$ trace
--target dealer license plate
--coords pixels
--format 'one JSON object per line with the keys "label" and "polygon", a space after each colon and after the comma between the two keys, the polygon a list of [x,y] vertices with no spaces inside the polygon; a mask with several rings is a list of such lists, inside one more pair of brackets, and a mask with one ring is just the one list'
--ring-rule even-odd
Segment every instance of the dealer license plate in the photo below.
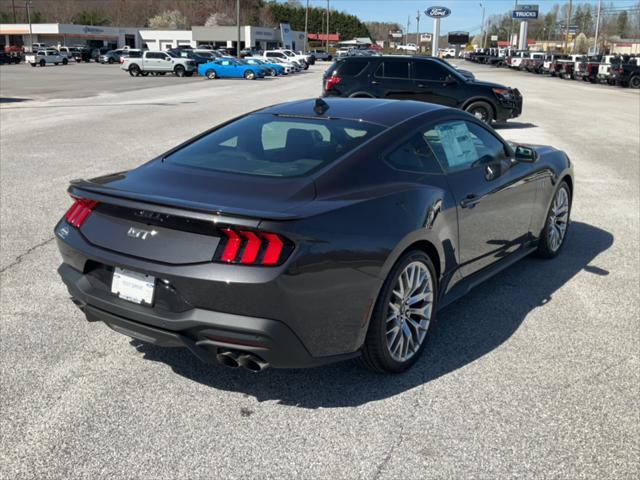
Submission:
{"label": "dealer license plate", "polygon": [[116,267],[114,271],[111,289],[112,293],[116,294],[120,298],[139,304],[152,304],[155,286],[155,277],[148,275],[123,269]]}

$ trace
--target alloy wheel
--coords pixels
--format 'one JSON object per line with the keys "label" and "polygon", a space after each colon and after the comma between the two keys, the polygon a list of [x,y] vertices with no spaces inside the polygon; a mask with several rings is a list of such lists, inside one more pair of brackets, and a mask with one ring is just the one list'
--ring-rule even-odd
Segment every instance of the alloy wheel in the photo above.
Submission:
{"label": "alloy wheel", "polygon": [[548,240],[550,249],[554,252],[558,250],[564,240],[568,223],[569,215],[569,195],[565,186],[560,187],[555,196],[553,202],[549,215],[548,222]]}
{"label": "alloy wheel", "polygon": [[433,280],[427,266],[418,260],[407,265],[397,279],[392,291],[386,314],[386,342],[389,353],[394,360],[400,362],[405,362],[415,355],[424,341],[428,330],[432,315],[433,295]]}

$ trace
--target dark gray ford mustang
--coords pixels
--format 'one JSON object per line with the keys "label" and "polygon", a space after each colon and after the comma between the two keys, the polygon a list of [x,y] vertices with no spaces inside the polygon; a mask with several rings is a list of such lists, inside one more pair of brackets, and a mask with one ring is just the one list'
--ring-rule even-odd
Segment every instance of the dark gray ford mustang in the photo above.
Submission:
{"label": "dark gray ford mustang", "polygon": [[470,288],[533,251],[549,259],[560,252],[568,228],[574,182],[571,163],[564,153],[547,146],[515,146],[504,141],[494,130],[462,111],[420,102],[365,99],[303,100],[266,108],[221,124],[135,169],[89,180],[74,180],[68,190],[75,202],[54,229],[63,262],[58,270],[72,297],[89,321],[101,321],[117,331],[146,342],[169,347],[186,346],[201,359],[256,371],[269,367],[306,367],[356,357],[368,368],[396,373],[410,368],[424,349],[436,311],[467,292]]}

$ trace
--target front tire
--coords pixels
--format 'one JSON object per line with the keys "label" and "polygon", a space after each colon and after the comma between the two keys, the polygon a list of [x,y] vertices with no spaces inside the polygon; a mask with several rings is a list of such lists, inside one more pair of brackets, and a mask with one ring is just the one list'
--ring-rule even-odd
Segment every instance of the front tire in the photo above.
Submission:
{"label": "front tire", "polygon": [[179,65],[177,65],[174,70],[175,75],[179,77],[183,77],[185,74],[185,69],[183,66]]}
{"label": "front tire", "polygon": [[217,74],[215,70],[211,69],[208,69],[205,73],[206,78],[212,80],[216,79],[217,78]]}
{"label": "front tire", "polygon": [[68,63],[68,61],[65,57],[62,61],[62,62],[63,65],[67,65]]}
{"label": "front tire", "polygon": [[639,89],[640,87],[640,75],[635,75],[637,76],[632,77],[629,82],[629,87],[635,89]]}
{"label": "front tire", "polygon": [[476,101],[468,105],[464,110],[469,113],[478,119],[485,123],[490,125],[494,119],[493,109],[489,103],[481,101]]}
{"label": "front tire", "polygon": [[44,67],[46,66],[46,62],[44,59],[39,62],[40,67]]}
{"label": "front tire", "polygon": [[419,250],[411,250],[403,255],[396,263],[387,277],[376,302],[359,362],[365,367],[378,372],[399,373],[407,370],[417,361],[425,347],[434,318],[437,295],[437,279],[434,267],[428,255]]}
{"label": "front tire", "polygon": [[557,189],[548,212],[545,222],[545,225],[540,235],[539,243],[537,253],[541,258],[551,259],[558,255],[563,245],[570,222],[571,198],[571,191],[566,181],[562,181]]}

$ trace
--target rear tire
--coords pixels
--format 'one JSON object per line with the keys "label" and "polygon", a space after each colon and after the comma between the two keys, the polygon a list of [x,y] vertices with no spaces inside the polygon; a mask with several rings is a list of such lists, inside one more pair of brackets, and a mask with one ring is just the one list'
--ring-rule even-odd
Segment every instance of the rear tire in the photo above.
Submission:
{"label": "rear tire", "polygon": [[635,75],[637,76],[633,76],[629,81],[629,87],[635,89],[639,89],[640,87],[640,75]]}
{"label": "rear tire", "polygon": [[464,110],[469,113],[481,121],[485,123],[490,125],[494,120],[494,116],[493,109],[489,103],[482,101],[476,101],[468,105]]}
{"label": "rear tire", "polygon": [[129,72],[130,76],[135,77],[139,76],[141,72],[141,71],[140,67],[136,64],[132,64],[129,68]]}
{"label": "rear tire", "polygon": [[113,64],[114,63],[114,59],[113,58],[109,58],[108,61],[109,64]]}
{"label": "rear tire", "polygon": [[30,63],[31,68],[32,67],[36,67],[36,63]]}
{"label": "rear tire", "polygon": [[39,63],[40,67],[44,67],[46,66],[46,62],[43,58]]}
{"label": "rear tire", "polygon": [[[435,316],[438,287],[435,269],[429,256],[420,250],[411,250],[403,255],[396,263],[388,275],[380,292],[373,311],[359,362],[364,367],[377,372],[399,373],[407,370],[418,360],[429,338],[432,324]],[[416,312],[424,312],[424,316]]]}
{"label": "rear tire", "polygon": [[67,65],[68,63],[68,61],[65,57],[62,61],[62,62],[63,65]]}
{"label": "rear tire", "polygon": [[566,181],[562,181],[558,187],[555,193],[545,220],[545,225],[541,232],[538,246],[537,255],[546,259],[551,259],[558,255],[564,244],[566,237],[566,233],[570,224],[571,202],[571,191]]}
{"label": "rear tire", "polygon": [[246,70],[244,73],[244,78],[248,80],[253,80],[256,78],[256,74],[251,70]]}

